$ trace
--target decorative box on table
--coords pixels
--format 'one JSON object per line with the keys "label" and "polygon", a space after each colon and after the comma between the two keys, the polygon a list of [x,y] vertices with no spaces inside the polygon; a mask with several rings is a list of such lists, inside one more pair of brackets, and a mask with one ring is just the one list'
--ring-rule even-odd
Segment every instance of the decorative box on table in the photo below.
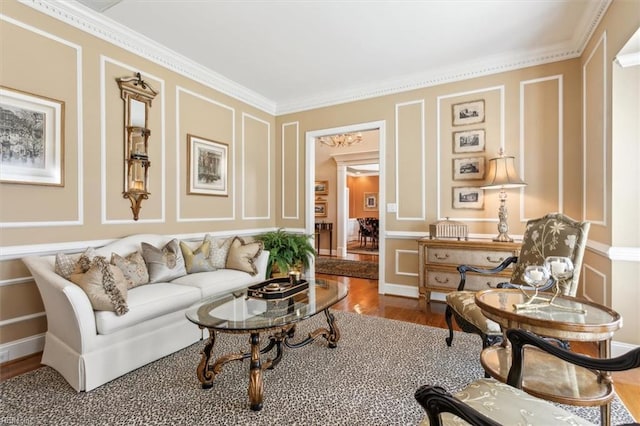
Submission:
{"label": "decorative box on table", "polygon": [[430,239],[447,238],[457,238],[459,241],[463,238],[468,241],[468,227],[461,222],[450,220],[447,216],[446,220],[437,222],[429,225],[429,229]]}
{"label": "decorative box on table", "polygon": [[269,279],[262,282],[248,287],[247,296],[248,297],[266,300],[281,300],[289,298],[309,288],[309,282],[303,279],[291,281],[288,277]]}

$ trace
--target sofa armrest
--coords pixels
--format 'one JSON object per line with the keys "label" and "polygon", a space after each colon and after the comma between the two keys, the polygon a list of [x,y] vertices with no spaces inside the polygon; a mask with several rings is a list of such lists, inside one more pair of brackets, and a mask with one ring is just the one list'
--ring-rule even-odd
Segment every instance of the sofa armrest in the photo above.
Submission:
{"label": "sofa armrest", "polygon": [[30,256],[22,259],[32,274],[42,298],[46,313],[48,333],[53,334],[71,348],[79,353],[83,353],[90,344],[92,338],[97,335],[94,312],[90,302],[84,291],[78,286],[57,274],[54,270],[54,260],[53,256],[45,257]]}
{"label": "sofa armrest", "polygon": [[261,280],[265,280],[268,278],[266,275],[268,264],[270,254],[268,250],[263,250],[259,256],[256,259],[254,263],[258,270],[256,277],[260,277]]}

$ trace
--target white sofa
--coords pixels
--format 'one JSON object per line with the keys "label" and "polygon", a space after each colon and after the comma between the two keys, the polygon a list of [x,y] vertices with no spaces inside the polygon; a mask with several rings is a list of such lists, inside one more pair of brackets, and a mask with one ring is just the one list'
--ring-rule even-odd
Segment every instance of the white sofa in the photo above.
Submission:
{"label": "white sofa", "polygon": [[[227,269],[189,274],[165,283],[156,283],[139,286],[128,290],[127,301],[129,312],[121,316],[109,311],[94,311],[86,293],[78,286],[55,272],[55,256],[31,256],[23,259],[35,279],[45,306],[48,328],[46,334],[42,363],[50,366],[59,372],[76,391],[89,391],[128,372],[181,349],[201,339],[203,335],[198,326],[188,321],[185,316],[185,309],[205,297],[230,292],[264,280],[269,253],[265,250],[254,261],[259,273],[254,276],[242,271]],[[123,238],[96,249],[97,254],[109,259],[112,252],[124,256],[136,250],[140,251],[141,241],[160,247],[170,241],[173,237],[148,234],[139,234]]]}

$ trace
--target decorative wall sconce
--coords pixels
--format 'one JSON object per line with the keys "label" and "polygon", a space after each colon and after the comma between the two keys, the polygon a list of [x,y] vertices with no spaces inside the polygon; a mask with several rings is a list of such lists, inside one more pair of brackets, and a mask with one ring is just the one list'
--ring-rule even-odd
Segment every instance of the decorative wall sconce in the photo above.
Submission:
{"label": "decorative wall sconce", "polygon": [[149,160],[148,141],[150,134],[148,127],[148,114],[153,99],[158,94],[151,86],[142,79],[139,72],[133,77],[122,77],[116,79],[121,92],[121,97],[125,102],[124,115],[124,145],[125,149],[124,166],[124,186],[123,197],[130,200],[134,220],[138,220],[142,201],[148,199],[149,195],[148,186],[149,177],[148,170],[151,164]]}

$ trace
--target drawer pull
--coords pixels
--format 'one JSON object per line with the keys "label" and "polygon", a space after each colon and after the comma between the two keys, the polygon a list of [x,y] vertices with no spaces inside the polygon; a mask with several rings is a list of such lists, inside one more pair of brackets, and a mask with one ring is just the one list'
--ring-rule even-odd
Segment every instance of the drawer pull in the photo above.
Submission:
{"label": "drawer pull", "polygon": [[445,253],[444,255],[436,253],[435,252],[434,257],[439,260],[444,260],[449,258],[449,255]]}
{"label": "drawer pull", "polygon": [[488,262],[492,263],[496,263],[497,264],[502,263],[505,259],[502,257],[501,257],[497,259],[492,258],[489,256],[486,257],[486,258]]}
{"label": "drawer pull", "polygon": [[436,281],[441,284],[444,284],[449,282],[449,278],[447,277],[444,278],[444,279],[438,276],[436,276],[434,277],[435,281]]}

